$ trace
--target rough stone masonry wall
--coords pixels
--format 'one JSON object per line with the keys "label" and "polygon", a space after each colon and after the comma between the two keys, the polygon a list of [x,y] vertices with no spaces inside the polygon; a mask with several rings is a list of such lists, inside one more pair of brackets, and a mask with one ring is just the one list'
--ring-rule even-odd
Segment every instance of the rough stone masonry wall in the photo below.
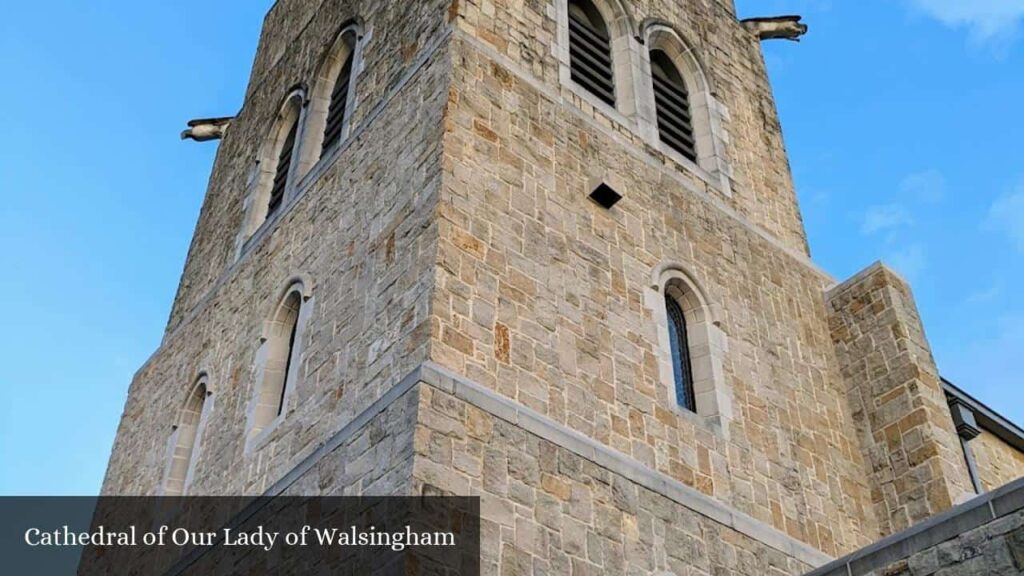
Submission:
{"label": "rough stone masonry wall", "polygon": [[[413,386],[399,386],[396,391],[401,392],[376,403],[331,437],[325,438],[322,446],[298,464],[288,475],[274,485],[267,495],[293,497],[316,495],[331,496],[411,495],[414,484],[413,475],[415,423],[419,409],[419,391]],[[156,574],[179,573],[168,569],[181,563],[180,548],[169,547],[114,547],[94,556],[89,549],[82,555],[81,574]],[[264,573],[267,557],[255,550],[241,558],[228,554],[215,554],[211,557],[237,563],[230,566],[221,566],[199,561],[202,573],[217,574]],[[229,498],[224,502],[209,503],[206,510],[222,512],[220,507],[243,499]],[[328,564],[339,561],[336,556],[326,560]],[[253,562],[257,566],[242,566]],[[194,568],[187,573],[196,573]]]}
{"label": "rough stone masonry wall", "polygon": [[[103,488],[103,494],[156,494],[163,474],[168,437],[200,371],[208,371],[213,408],[201,439],[191,494],[261,494],[429,355],[429,309],[437,235],[434,214],[440,181],[441,133],[450,64],[445,50],[428,51],[420,31],[429,20],[405,15],[407,2],[326,2],[308,26],[287,25],[295,37],[274,65],[257,72],[246,106],[221,148],[213,180],[197,230],[172,325],[163,345],[137,374],[131,386]],[[254,160],[255,144],[266,132],[289,85],[312,75],[318,51],[327,49],[340,22],[361,14],[380,40],[390,35],[392,41],[370,41],[366,55],[379,68],[359,77],[358,132],[336,160],[279,219],[274,228],[234,268],[227,270],[230,248],[238,231],[244,174]],[[244,453],[246,418],[255,383],[254,360],[265,320],[271,317],[289,280],[300,273],[310,280],[313,311],[301,340],[300,368],[289,413],[264,446],[250,454]],[[309,2],[279,3],[270,21],[286,6],[307,7]],[[397,45],[419,46],[402,57]],[[266,35],[277,37],[283,32],[271,26]],[[278,50],[264,39],[261,51]],[[380,106],[374,117],[366,111]]]}
{"label": "rough stone masonry wall", "polygon": [[[425,53],[443,39],[447,29],[447,0],[418,0],[414,2],[367,0],[279,0],[266,18],[244,104],[219,147],[216,161],[167,328],[168,335],[179,326],[235,261],[235,241],[243,220],[243,202],[260,148],[266,141],[287,94],[296,86],[304,85],[312,91],[318,70],[342,25],[355,20],[362,20],[367,33],[363,50],[363,69],[355,81],[355,103],[350,124],[355,128],[363,124],[410,73]],[[429,146],[439,137],[425,128],[440,125],[436,105],[432,121],[425,121],[428,110],[420,111],[413,105],[390,130],[373,133],[384,139],[396,139],[391,156],[377,155],[363,173],[336,174],[337,186],[352,195],[355,187],[369,189],[390,178],[391,189],[372,210],[386,210],[383,200],[394,195],[414,195],[420,192],[414,180],[404,179],[398,171],[419,160],[412,152],[412,146]],[[389,214],[375,221],[366,209],[365,220],[384,227],[393,224]],[[338,162],[363,160],[352,156]],[[391,169],[396,174],[380,174]],[[324,251],[322,257],[335,256]]]}
{"label": "rough stone masonry wall", "polygon": [[[727,112],[728,119],[724,124],[726,155],[732,169],[732,196],[728,197],[709,189],[717,198],[793,250],[806,254],[808,250],[806,236],[796,197],[780,124],[758,41],[737,22],[731,1],[627,0],[607,3],[623,6],[635,34],[640,34],[641,22],[667,22],[689,43],[707,75],[713,96]],[[488,0],[455,0],[458,10],[457,26],[503,57],[507,58],[542,83],[610,129],[621,139],[644,149],[659,162],[671,167],[677,166],[675,162],[649,146],[637,135],[635,124],[625,124],[582,101],[567,89],[559,86],[559,66],[553,50],[557,33],[555,10],[561,0],[527,0],[519,3]],[[704,181],[689,174],[695,186],[708,188]]]}
{"label": "rough stone masonry wall", "polygon": [[941,544],[867,573],[863,576],[966,576],[983,575],[1016,576],[1024,575],[1024,510],[1011,516],[999,519],[986,526],[980,527]]}
{"label": "rough stone masonry wall", "polygon": [[812,566],[703,515],[563,447],[440,389],[422,384],[415,444],[414,492],[441,488],[444,492],[481,496],[482,575],[571,574],[575,576],[684,574],[695,576],[801,575]]}
{"label": "rough stone masonry wall", "polygon": [[[518,63],[503,58],[486,43],[461,32],[453,39],[453,80],[446,126],[443,193],[438,209],[440,241],[432,326],[431,359],[548,417],[833,555],[863,546],[877,536],[858,438],[846,401],[845,385],[837,372],[822,294],[830,279],[717,202],[693,176],[632,145],[613,127],[589,115]],[[665,262],[678,262],[696,278],[718,311],[729,348],[723,362],[723,385],[731,390],[734,408],[729,435],[676,408],[658,367],[658,323],[647,303],[653,272]],[[605,169],[626,197],[610,212],[586,199],[592,168]],[[494,6],[499,23],[509,5]],[[500,37],[515,38],[517,33],[502,29]]]}
{"label": "rough stone masonry wall", "polygon": [[1024,479],[981,496],[848,556],[815,569],[806,576],[1024,576]]}
{"label": "rough stone masonry wall", "polygon": [[984,490],[994,490],[1020,478],[1024,477],[1024,454],[988,431],[982,430],[982,434],[969,443],[974,456],[976,467]]}
{"label": "rough stone masonry wall", "polygon": [[876,505],[881,537],[891,534],[948,509],[971,490],[962,451],[947,405],[941,383],[909,286],[893,272],[881,265],[876,264],[830,292],[831,330],[842,372],[848,386],[855,419],[861,432],[863,448],[871,468],[872,501]]}

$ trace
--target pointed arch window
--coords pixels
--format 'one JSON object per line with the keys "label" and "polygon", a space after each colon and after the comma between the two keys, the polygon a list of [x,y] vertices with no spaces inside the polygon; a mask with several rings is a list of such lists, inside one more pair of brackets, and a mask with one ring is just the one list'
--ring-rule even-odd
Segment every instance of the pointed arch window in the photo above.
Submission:
{"label": "pointed arch window", "polygon": [[288,415],[289,402],[300,374],[301,346],[302,336],[309,314],[310,301],[306,296],[304,284],[297,282],[289,286],[271,318],[265,323],[261,346],[256,355],[256,385],[253,392],[253,399],[248,415],[246,449],[250,450],[259,443]]}
{"label": "pointed arch window", "polygon": [[207,399],[209,395],[206,379],[202,377],[188,397],[175,425],[169,442],[168,457],[161,494],[167,496],[180,496],[185,494],[192,477],[197,457],[204,418],[208,405]]}
{"label": "pointed arch window", "polygon": [[[291,327],[286,350],[284,353],[285,358],[285,362],[283,370],[284,378],[280,386],[280,391],[276,415],[280,416],[284,411],[286,400],[287,384],[288,374],[290,373],[292,365],[294,361],[296,336],[298,331],[298,310],[295,310],[295,317],[291,322]],[[301,302],[296,305],[301,307]]]}
{"label": "pointed arch window", "polygon": [[274,175],[273,183],[267,207],[267,216],[274,214],[280,207],[284,200],[291,171],[293,154],[295,147],[298,125],[298,121],[293,121],[288,131],[279,153]]}
{"label": "pointed arch window", "polygon": [[696,140],[693,127],[693,116],[689,93],[684,78],[669,56],[663,50],[655,49],[650,52],[650,60],[659,134],[662,141],[671,148],[693,162],[697,162]]}
{"label": "pointed arch window", "polygon": [[598,9],[588,0],[570,0],[568,8],[571,79],[611,106],[615,106],[615,87],[611,43],[608,26]]}
{"label": "pointed arch window", "polygon": [[325,152],[342,140],[344,125],[347,119],[349,95],[355,51],[349,47],[348,54],[333,86],[324,134],[322,152]]}
{"label": "pointed arch window", "polygon": [[679,406],[691,412],[696,412],[696,403],[690,349],[688,338],[686,317],[678,301],[671,295],[666,292],[665,297],[665,304],[668,318],[669,340],[671,350],[676,397]]}

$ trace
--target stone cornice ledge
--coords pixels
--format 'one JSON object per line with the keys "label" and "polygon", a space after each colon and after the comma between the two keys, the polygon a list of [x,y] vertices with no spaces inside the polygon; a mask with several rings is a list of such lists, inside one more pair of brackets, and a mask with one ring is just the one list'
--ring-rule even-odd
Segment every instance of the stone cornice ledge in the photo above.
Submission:
{"label": "stone cornice ledge", "polygon": [[552,420],[495,392],[431,362],[425,362],[417,369],[419,381],[451,394],[460,399],[593,462],[650,490],[666,497],[698,513],[813,567],[818,567],[833,560],[830,556],[764,523],[704,494],[597,441]]}

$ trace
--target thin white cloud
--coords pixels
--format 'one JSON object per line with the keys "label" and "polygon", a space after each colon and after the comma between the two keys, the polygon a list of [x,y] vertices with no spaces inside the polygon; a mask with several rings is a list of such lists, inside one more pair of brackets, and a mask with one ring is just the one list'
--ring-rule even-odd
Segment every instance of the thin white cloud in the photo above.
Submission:
{"label": "thin white cloud", "polygon": [[928,261],[925,247],[919,243],[915,243],[906,246],[894,252],[889,253],[884,261],[902,275],[911,285],[915,284],[928,265]]}
{"label": "thin white cloud", "polygon": [[944,175],[938,171],[933,169],[909,175],[901,182],[899,187],[902,194],[913,198],[919,201],[929,203],[936,203],[940,201],[945,197],[947,185]]}
{"label": "thin white cloud", "polygon": [[901,204],[889,204],[885,205],[878,205],[869,207],[864,216],[861,228],[863,235],[870,235],[882,231],[901,227],[905,225],[909,225],[914,222],[907,210]]}
{"label": "thin white cloud", "polygon": [[1024,17],[1024,0],[910,0],[910,3],[923,12],[950,27],[968,29],[973,39],[982,42],[1013,37],[1016,33],[1021,21]]}
{"label": "thin white cloud", "polygon": [[1020,252],[1024,253],[1024,185],[1021,185],[1015,193],[997,199],[990,208],[985,225],[986,229],[999,232],[1005,234]]}

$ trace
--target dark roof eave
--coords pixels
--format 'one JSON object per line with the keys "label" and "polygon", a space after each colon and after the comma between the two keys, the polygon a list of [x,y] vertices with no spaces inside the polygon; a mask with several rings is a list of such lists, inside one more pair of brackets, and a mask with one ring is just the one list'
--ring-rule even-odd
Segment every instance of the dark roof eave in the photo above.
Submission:
{"label": "dark roof eave", "polygon": [[1024,430],[991,409],[987,406],[946,379],[942,378],[943,388],[948,398],[956,400],[965,405],[973,412],[978,423],[982,428],[991,433],[1018,450],[1024,452]]}

